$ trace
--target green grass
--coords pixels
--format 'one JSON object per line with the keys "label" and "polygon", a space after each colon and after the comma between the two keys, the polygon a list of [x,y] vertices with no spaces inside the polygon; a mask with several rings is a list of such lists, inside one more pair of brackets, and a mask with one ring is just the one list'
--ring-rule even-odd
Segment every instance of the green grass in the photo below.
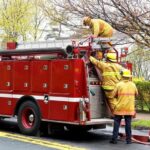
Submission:
{"label": "green grass", "polygon": [[138,121],[133,121],[132,124],[132,128],[136,128],[140,129],[141,128],[142,129],[147,128],[145,129],[150,129],[150,120],[136,120]]}

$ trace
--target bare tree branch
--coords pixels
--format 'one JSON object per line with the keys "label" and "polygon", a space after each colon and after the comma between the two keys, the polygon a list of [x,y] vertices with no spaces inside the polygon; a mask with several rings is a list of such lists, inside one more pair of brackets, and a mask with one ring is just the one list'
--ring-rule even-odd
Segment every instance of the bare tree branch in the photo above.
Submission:
{"label": "bare tree branch", "polygon": [[[99,18],[103,19],[111,24],[114,28],[115,29],[127,35],[132,38],[135,42],[139,43],[148,47],[150,47],[150,13],[149,8],[150,4],[150,0],[144,1],[146,0],[140,0],[142,1],[136,0],[86,0],[75,0],[77,1],[71,0],[61,0],[61,2],[56,1],[58,0],[53,0],[56,6],[62,9],[67,9],[67,11],[71,14],[76,15],[81,20],[83,16],[88,15],[94,18]],[[71,25],[66,22],[64,24],[70,26],[68,25]],[[73,27],[76,24],[72,24]]]}

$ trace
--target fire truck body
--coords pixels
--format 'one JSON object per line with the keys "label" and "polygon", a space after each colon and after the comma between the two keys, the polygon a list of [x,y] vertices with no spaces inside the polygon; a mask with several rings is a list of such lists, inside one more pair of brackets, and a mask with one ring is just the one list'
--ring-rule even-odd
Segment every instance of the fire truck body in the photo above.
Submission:
{"label": "fire truck body", "polygon": [[[4,50],[0,51],[1,60],[0,63],[0,107],[0,114],[1,118],[16,116],[18,121],[18,125],[22,133],[30,135],[33,135],[37,133],[42,123],[49,124],[48,128],[52,128],[52,125],[63,127],[65,127],[70,130],[75,128],[79,129],[104,128],[107,123],[112,123],[112,119],[107,119],[108,115],[107,108],[97,75],[90,75],[89,67],[86,65],[86,61],[82,57],[78,57],[74,56],[69,58],[64,50],[60,48],[35,48],[37,49],[8,50]],[[84,52],[88,54],[90,49],[88,45],[88,47],[81,47]]]}

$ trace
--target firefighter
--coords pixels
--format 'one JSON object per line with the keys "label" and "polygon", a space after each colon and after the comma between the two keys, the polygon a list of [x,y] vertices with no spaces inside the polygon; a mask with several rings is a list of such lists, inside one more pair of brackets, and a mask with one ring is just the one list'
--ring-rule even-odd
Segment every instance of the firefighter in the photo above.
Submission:
{"label": "firefighter", "polygon": [[114,97],[118,98],[117,99],[117,102],[115,107],[114,110],[114,124],[112,140],[111,139],[110,143],[116,144],[117,142],[118,133],[121,120],[124,116],[125,122],[125,126],[126,138],[126,142],[127,144],[131,144],[131,120],[133,115],[134,117],[135,113],[135,96],[139,95],[138,94],[138,92],[136,86],[130,79],[132,75],[131,74],[130,70],[126,69],[124,69],[122,73],[122,81],[116,84],[116,86],[114,90]]}
{"label": "firefighter", "polygon": [[[103,20],[101,19],[92,19],[91,17],[87,16],[83,18],[83,25],[88,26],[89,26],[92,32],[94,38],[100,37],[105,38],[111,38],[113,35],[114,30],[113,30],[112,26]],[[98,42],[98,44],[102,46],[100,47],[105,50],[106,49],[110,49],[108,50],[113,51],[112,44],[111,42]]]}
{"label": "firefighter", "polygon": [[106,56],[106,62],[102,61],[103,60],[98,60],[95,58],[91,56],[90,56],[89,60],[90,58],[91,63],[95,65],[98,69],[100,73],[101,72],[102,79],[101,81],[102,87],[104,91],[105,95],[106,96],[109,107],[112,114],[110,115],[113,115],[113,111],[114,107],[116,104],[116,100],[113,96],[113,91],[116,83],[118,83],[121,79],[120,70],[124,69],[123,68],[122,66],[117,63],[115,62],[117,62],[117,58],[116,53],[107,52],[105,58]]}
{"label": "firefighter", "polygon": [[113,33],[113,29],[110,24],[109,24],[103,20],[101,19],[92,19],[91,17],[87,16],[83,18],[83,25],[88,26],[89,26],[92,31],[93,36],[96,37],[112,37]]}

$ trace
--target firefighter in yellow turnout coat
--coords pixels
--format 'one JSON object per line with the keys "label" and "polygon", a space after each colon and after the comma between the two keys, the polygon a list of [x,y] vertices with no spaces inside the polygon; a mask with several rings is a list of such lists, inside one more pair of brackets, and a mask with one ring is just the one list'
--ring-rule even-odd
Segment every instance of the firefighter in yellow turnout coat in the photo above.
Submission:
{"label": "firefighter in yellow turnout coat", "polygon": [[[113,36],[114,30],[110,24],[101,19],[92,19],[91,17],[87,16],[83,18],[83,25],[88,26],[89,26],[89,27],[91,30],[94,37],[95,38],[99,37],[102,38],[111,38]],[[107,48],[109,48],[109,50],[112,50],[112,43],[110,42],[102,42],[100,43],[99,43],[102,47]]]}
{"label": "firefighter in yellow turnout coat", "polygon": [[116,63],[117,59],[116,61],[116,54],[114,53],[107,53],[106,56],[106,62],[100,60],[100,61],[95,58],[91,56],[90,56],[89,60],[90,58],[91,63],[93,63],[100,71],[102,75],[102,87],[104,90],[106,96],[112,113],[113,113],[114,106],[116,105],[116,100],[117,99],[113,98],[113,91],[116,84],[117,83],[121,80],[121,77],[120,72],[123,68],[122,66]]}
{"label": "firefighter in yellow turnout coat", "polygon": [[117,103],[114,110],[114,114],[117,115],[134,115],[135,113],[135,95],[137,95],[138,94],[137,89],[134,83],[128,79],[127,74],[129,77],[127,70],[125,70],[123,75],[123,80],[117,84],[114,90],[114,94],[117,98]]}
{"label": "firefighter in yellow turnout coat", "polygon": [[131,81],[130,80],[131,75],[130,70],[124,69],[122,73],[122,81],[116,84],[116,86],[114,90],[114,97],[118,98],[117,99],[117,102],[115,107],[114,110],[114,126],[112,140],[109,142],[115,144],[117,143],[117,141],[118,134],[120,123],[123,116],[125,120],[125,126],[126,138],[126,142],[127,144],[131,144],[131,121],[132,117],[135,113],[135,97],[138,93],[137,89],[134,83]]}
{"label": "firefighter in yellow turnout coat", "polygon": [[93,36],[98,37],[112,37],[113,33],[113,29],[110,24],[109,24],[103,20],[101,19],[91,19],[93,18],[86,16],[88,17],[84,17],[83,19],[83,23],[85,26],[89,26],[92,32]]}

